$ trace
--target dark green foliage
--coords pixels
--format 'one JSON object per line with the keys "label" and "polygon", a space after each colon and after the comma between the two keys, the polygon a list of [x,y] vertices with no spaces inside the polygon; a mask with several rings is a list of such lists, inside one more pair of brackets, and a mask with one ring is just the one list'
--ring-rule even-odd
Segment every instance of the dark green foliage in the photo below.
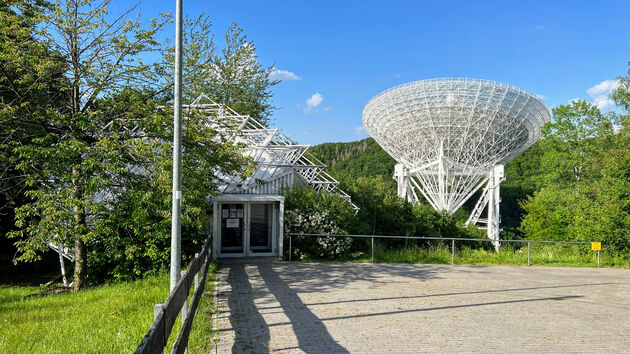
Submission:
{"label": "dark green foliage", "polygon": [[[540,145],[543,152],[540,173],[537,178],[537,191],[521,204],[527,212],[520,227],[527,238],[578,241],[603,241],[607,251],[625,254],[630,250],[630,184],[628,178],[630,167],[630,148],[626,125],[618,133],[614,133],[614,126],[620,122],[625,125],[624,120],[614,113],[604,114],[594,105],[578,99],[569,105],[562,105],[553,109],[554,119],[543,129],[544,139]],[[625,97],[619,94],[614,97]]]}
{"label": "dark green foliage", "polygon": [[[464,228],[462,224],[466,217],[465,212],[459,212],[452,216],[438,212],[427,204],[413,206],[403,199],[396,197],[396,182],[392,178],[395,162],[371,137],[360,141],[347,143],[327,143],[315,146],[310,151],[323,162],[331,166],[330,172],[340,181],[340,186],[351,196],[353,201],[360,209],[342,228],[344,233],[370,235],[379,235],[484,238],[484,233],[475,227]],[[413,244],[424,245],[432,245],[436,242],[421,242],[405,240],[388,240],[378,240],[381,247],[395,248]],[[370,248],[370,240],[354,238],[352,242],[351,249],[353,254],[366,254]],[[315,197],[301,191],[302,200],[311,200],[303,203],[315,203]],[[286,210],[291,210],[293,204],[289,203]],[[296,242],[303,242],[299,238]]]}
{"label": "dark green foliage", "polygon": [[352,178],[382,176],[391,178],[394,171],[395,160],[382,149],[372,137],[355,142],[345,143],[325,143],[312,147],[309,151],[342,176]]}
{"label": "dark green foliage", "polygon": [[368,138],[359,141],[346,143],[327,143],[315,146],[310,151],[323,162],[332,167],[331,172],[340,182],[341,188],[351,195],[353,202],[360,207],[354,226],[349,232],[357,234],[364,234],[445,237],[477,237],[481,234],[475,229],[464,228],[460,225],[467,219],[466,211],[459,211],[452,216],[446,215],[436,211],[426,203],[414,207],[403,199],[397,197],[396,181],[392,178],[396,161],[384,151],[373,138]]}
{"label": "dark green foliage", "polygon": [[506,179],[500,186],[501,199],[500,212],[501,216],[502,238],[507,239],[522,238],[522,233],[519,229],[524,213],[521,203],[534,193],[538,188],[539,183],[538,178],[541,172],[541,167],[540,163],[543,152],[541,145],[544,142],[538,142],[524,152],[508,163],[505,167],[505,173]]}
{"label": "dark green foliage", "polygon": [[[11,232],[19,251],[16,260],[36,261],[47,248],[44,242],[63,243],[83,252],[75,264],[75,286],[79,289],[89,271],[90,282],[99,282],[108,278],[129,279],[158,270],[168,264],[170,231],[172,128],[173,111],[168,108],[170,90],[160,65],[152,66],[143,62],[149,53],[158,51],[161,45],[153,37],[168,19],[155,20],[147,30],[134,21],[124,22],[128,12],[112,22],[105,6],[87,1],[60,3],[49,6],[36,6],[38,1],[15,2],[19,16],[6,6],[0,6],[1,25],[0,63],[6,71],[0,73],[0,128],[5,145],[0,146],[2,161],[14,174],[1,174],[3,186],[18,185],[22,198],[15,211],[17,228]],[[244,173],[252,166],[237,152],[241,146],[218,139],[203,115],[189,111],[184,122],[182,226],[184,263],[198,249],[208,229],[207,197],[217,193],[211,170],[233,175]],[[242,97],[262,118],[268,114],[269,82],[263,74],[251,49],[236,54],[249,64],[242,77],[253,80],[266,95],[259,96],[253,91],[237,91],[232,97]],[[225,37],[229,48],[245,43],[245,37],[239,28],[232,26]],[[48,31],[35,32],[34,28],[40,23],[49,23]],[[227,57],[225,67],[236,64]],[[17,198],[4,194],[5,201]],[[193,70],[187,70],[191,77],[198,73]]]}

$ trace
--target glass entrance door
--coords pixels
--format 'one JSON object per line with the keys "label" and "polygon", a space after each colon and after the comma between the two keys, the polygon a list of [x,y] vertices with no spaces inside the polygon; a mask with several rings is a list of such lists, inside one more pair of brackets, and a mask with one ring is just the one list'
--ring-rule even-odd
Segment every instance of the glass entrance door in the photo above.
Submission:
{"label": "glass entrance door", "polygon": [[250,253],[272,253],[273,220],[273,204],[267,203],[250,203],[250,210],[249,247]]}
{"label": "glass entrance door", "polygon": [[221,254],[233,254],[235,255],[244,253],[244,238],[245,234],[244,230],[245,226],[244,204],[230,204],[222,203],[220,212],[221,226]]}

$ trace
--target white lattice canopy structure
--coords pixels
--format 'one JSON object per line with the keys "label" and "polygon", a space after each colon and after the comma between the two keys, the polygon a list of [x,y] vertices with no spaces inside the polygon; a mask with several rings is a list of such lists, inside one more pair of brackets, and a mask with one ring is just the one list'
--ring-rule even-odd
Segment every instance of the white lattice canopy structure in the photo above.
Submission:
{"label": "white lattice canopy structure", "polygon": [[216,103],[206,95],[202,94],[189,105],[184,107],[188,110],[192,110],[202,113],[210,126],[215,129],[222,139],[239,143],[244,146],[242,153],[246,156],[251,157],[255,165],[255,171],[247,178],[213,172],[218,180],[219,189],[222,194],[280,194],[283,187],[292,187],[298,185],[309,185],[319,192],[326,192],[336,194],[351,204],[354,209],[358,210],[357,206],[352,203],[349,195],[339,188],[339,182],[325,171],[326,165],[308,151],[310,145],[298,144],[278,129],[267,128],[255,119],[247,115],[241,115],[230,108]]}
{"label": "white lattice canopy structure", "polygon": [[[487,223],[488,235],[493,240],[499,240],[499,184],[503,179],[503,165],[524,151],[539,139],[541,126],[550,120],[550,113],[546,105],[533,95],[521,89],[498,82],[475,79],[448,78],[426,80],[409,83],[384,91],[368,102],[363,113],[363,121],[367,131],[397,162],[395,177],[398,182],[398,194],[413,203],[419,203],[419,193],[437,210],[443,210],[452,214],[480,189],[486,186],[467,223]],[[480,215],[488,205],[488,219],[480,219]]]}

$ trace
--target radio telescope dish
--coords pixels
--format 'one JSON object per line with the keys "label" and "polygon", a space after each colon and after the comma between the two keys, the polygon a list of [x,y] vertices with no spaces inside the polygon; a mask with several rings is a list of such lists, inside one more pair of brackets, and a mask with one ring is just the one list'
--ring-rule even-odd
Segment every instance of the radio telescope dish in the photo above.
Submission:
{"label": "radio telescope dish", "polygon": [[[523,152],[539,139],[541,126],[550,120],[550,112],[546,105],[533,95],[521,89],[498,82],[476,79],[446,78],[417,81],[392,88],[377,95],[364,107],[363,120],[366,130],[397,162],[395,178],[398,182],[398,195],[415,204],[419,202],[418,192],[437,210],[443,210],[451,214],[457,210],[477,191],[483,187],[483,193],[467,222],[487,224],[488,235],[499,247],[499,183],[504,180],[503,165]],[[481,212],[488,206],[488,219],[480,219]]]}

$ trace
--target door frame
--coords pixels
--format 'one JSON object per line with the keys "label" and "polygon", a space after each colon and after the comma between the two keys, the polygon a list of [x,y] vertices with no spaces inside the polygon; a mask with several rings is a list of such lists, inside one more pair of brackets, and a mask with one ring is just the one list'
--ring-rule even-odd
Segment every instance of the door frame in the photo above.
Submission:
{"label": "door frame", "polygon": [[[214,235],[220,235],[216,238],[218,241],[218,252],[224,257],[229,257],[236,258],[245,257],[247,252],[247,231],[249,227],[247,220],[248,208],[248,203],[240,201],[224,201],[222,202],[218,202],[216,206],[218,209],[217,227]],[[221,209],[222,211],[223,204],[240,204],[243,206],[243,210],[242,245],[242,252],[231,252],[221,253],[222,248],[221,243],[222,229],[221,225],[222,215],[220,215]]]}
{"label": "door frame", "polygon": [[[215,258],[225,258],[232,257],[236,258],[273,256],[280,257],[283,253],[283,237],[284,201],[285,197],[278,195],[254,195],[236,194],[234,195],[227,194],[210,198],[213,208],[212,227],[213,235],[213,242],[212,253]],[[243,253],[221,253],[221,222],[220,208],[222,204],[240,204],[244,204],[243,249]],[[273,205],[272,224],[272,248],[271,252],[251,252],[249,247],[251,214],[250,205],[254,203],[257,204],[265,204],[270,203]]]}
{"label": "door frame", "polygon": [[[252,201],[250,202],[246,202],[245,211],[245,234],[244,238],[246,243],[244,249],[248,257],[269,256],[274,256],[274,249],[277,249],[277,219],[277,212],[276,203],[268,201]],[[271,252],[252,252],[250,247],[251,235],[251,208],[252,204],[263,205],[267,204],[272,206],[272,219],[271,246]]]}

